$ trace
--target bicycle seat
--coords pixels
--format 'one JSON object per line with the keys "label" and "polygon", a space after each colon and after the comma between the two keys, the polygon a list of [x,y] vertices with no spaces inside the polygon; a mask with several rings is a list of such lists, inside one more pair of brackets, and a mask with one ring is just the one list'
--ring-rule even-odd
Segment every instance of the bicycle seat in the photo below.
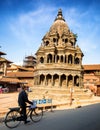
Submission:
{"label": "bicycle seat", "polygon": [[12,108],[8,108],[11,110],[19,111],[20,109],[20,107],[16,107]]}

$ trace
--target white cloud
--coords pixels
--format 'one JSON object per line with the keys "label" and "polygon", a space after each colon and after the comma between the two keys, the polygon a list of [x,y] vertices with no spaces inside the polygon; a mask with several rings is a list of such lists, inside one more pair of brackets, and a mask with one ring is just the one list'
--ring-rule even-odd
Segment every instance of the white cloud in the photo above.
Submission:
{"label": "white cloud", "polygon": [[68,10],[66,10],[66,19],[67,23],[70,27],[70,28],[75,34],[76,32],[78,36],[78,40],[77,43],[83,52],[84,53],[83,62],[84,63],[86,64],[91,63],[89,64],[96,63],[100,63],[100,61],[98,57],[100,57],[100,51],[99,53],[100,43],[100,35],[99,37],[100,29],[99,31],[100,25],[100,19],[98,19],[98,16],[94,15],[93,14],[92,8],[88,8],[90,9],[83,12],[81,12],[75,8],[71,8]]}
{"label": "white cloud", "polygon": [[[13,19],[10,24],[10,28],[12,32],[13,35],[15,35],[16,39],[19,39],[20,43],[25,45],[23,46],[28,49],[26,50],[29,51],[33,49],[33,51],[36,51],[40,45],[41,43],[41,41],[46,32],[49,31],[50,26],[51,26],[57,14],[58,8],[50,7],[46,7],[42,6],[36,10],[34,10],[24,14],[19,14],[19,16]],[[94,56],[94,53],[96,53],[96,50],[100,45],[98,45],[100,40],[98,40],[100,36],[99,36],[98,32],[100,32],[99,30],[100,24],[97,16],[89,16],[91,15],[91,11],[90,9],[85,11],[86,12],[79,12],[79,10],[75,8],[65,9],[64,7],[63,14],[65,19],[68,25],[73,32],[78,34],[78,40],[77,44],[81,47],[81,49],[86,55],[84,56],[84,58],[86,62],[88,60],[86,58],[90,57],[90,53],[92,52]],[[55,16],[54,14],[55,12]],[[30,48],[32,49],[29,49]]]}
{"label": "white cloud", "polygon": [[39,10],[31,11],[25,14],[19,14],[19,16],[13,19],[10,24],[10,28],[12,32],[12,34],[16,36],[17,40],[18,39],[22,42],[27,46],[31,46],[33,43],[38,44],[36,43],[37,41],[38,43],[39,44],[42,44],[40,43],[39,42],[41,42],[42,39],[45,34],[49,29],[49,25],[52,23],[50,21],[54,22],[52,21],[53,13],[54,9],[52,8],[47,8],[46,10],[46,7],[44,12],[44,8],[39,8]]}

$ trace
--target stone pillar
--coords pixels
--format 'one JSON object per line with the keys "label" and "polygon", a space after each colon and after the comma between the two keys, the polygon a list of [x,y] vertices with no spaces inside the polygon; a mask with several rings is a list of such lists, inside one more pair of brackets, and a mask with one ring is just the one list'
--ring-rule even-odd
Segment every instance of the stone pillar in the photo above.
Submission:
{"label": "stone pillar", "polygon": [[68,87],[68,76],[66,76],[66,87]]}
{"label": "stone pillar", "polygon": [[54,84],[53,81],[53,74],[52,76],[52,80],[51,78],[52,85],[51,83],[52,87],[51,85],[52,88]]}
{"label": "stone pillar", "polygon": [[47,83],[46,76],[45,74],[44,84],[46,87]]}
{"label": "stone pillar", "polygon": [[65,63],[65,56],[63,54],[63,63]]}
{"label": "stone pillar", "polygon": [[61,87],[61,75],[59,75],[59,87]]}
{"label": "stone pillar", "polygon": [[74,55],[72,58],[72,64],[74,64]]}
{"label": "stone pillar", "polygon": [[36,83],[36,78],[34,76],[34,85],[36,85],[36,84],[35,81]]}
{"label": "stone pillar", "polygon": [[37,75],[35,78],[35,85],[37,85]]}
{"label": "stone pillar", "polygon": [[61,56],[59,56],[58,64],[59,63],[61,63]]}
{"label": "stone pillar", "polygon": [[68,65],[68,56],[66,54],[66,62]]}
{"label": "stone pillar", "polygon": [[82,76],[80,76],[79,79],[79,87],[83,87],[82,84]]}
{"label": "stone pillar", "polygon": [[54,57],[54,53],[52,56],[52,63],[55,63]]}
{"label": "stone pillar", "polygon": [[64,63],[66,63],[66,54],[64,57]]}
{"label": "stone pillar", "polygon": [[80,58],[79,60],[79,64],[82,65],[82,59]]}
{"label": "stone pillar", "polygon": [[74,88],[74,76],[72,76],[72,85]]}
{"label": "stone pillar", "polygon": [[38,81],[38,85],[41,85],[40,79],[40,75],[37,76]]}
{"label": "stone pillar", "polygon": [[57,55],[55,55],[55,63],[57,63]]}
{"label": "stone pillar", "polygon": [[79,87],[81,87],[81,75],[79,78]]}
{"label": "stone pillar", "polygon": [[64,55],[64,63],[66,63],[66,55]]}
{"label": "stone pillar", "polygon": [[35,75],[35,85],[37,85],[37,77]]}

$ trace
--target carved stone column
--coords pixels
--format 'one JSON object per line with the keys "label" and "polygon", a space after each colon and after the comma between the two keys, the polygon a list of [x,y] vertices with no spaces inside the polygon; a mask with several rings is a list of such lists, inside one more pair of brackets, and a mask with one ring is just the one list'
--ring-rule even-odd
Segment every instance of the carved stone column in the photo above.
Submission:
{"label": "carved stone column", "polygon": [[79,87],[82,87],[82,76],[80,76],[79,79]]}
{"label": "carved stone column", "polygon": [[53,79],[53,74],[52,77],[52,81],[51,79],[52,84],[52,88],[54,84]]}
{"label": "carved stone column", "polygon": [[72,58],[72,64],[74,64],[74,55]]}
{"label": "carved stone column", "polygon": [[74,76],[72,76],[72,85],[74,88]]}
{"label": "carved stone column", "polygon": [[68,76],[66,74],[66,86],[68,89]]}
{"label": "carved stone column", "polygon": [[68,65],[68,55],[66,55],[66,62]]}
{"label": "carved stone column", "polygon": [[44,83],[45,87],[47,84],[46,74],[45,76]]}
{"label": "carved stone column", "polygon": [[61,87],[61,75],[59,75],[59,87]]}
{"label": "carved stone column", "polygon": [[41,85],[40,80],[40,75],[37,76],[38,81],[38,85]]}

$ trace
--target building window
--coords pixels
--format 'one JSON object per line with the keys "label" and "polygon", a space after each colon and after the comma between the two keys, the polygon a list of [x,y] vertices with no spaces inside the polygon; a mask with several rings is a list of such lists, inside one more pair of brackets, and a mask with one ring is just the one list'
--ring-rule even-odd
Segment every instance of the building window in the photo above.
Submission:
{"label": "building window", "polygon": [[52,63],[52,55],[50,54],[48,54],[47,59],[47,63]]}
{"label": "building window", "polygon": [[46,41],[45,45],[48,46],[49,45],[49,41]]}
{"label": "building window", "polygon": [[61,56],[61,62],[63,62],[63,56]]}
{"label": "building window", "polygon": [[79,64],[79,58],[76,58],[75,60],[75,64]]}
{"label": "building window", "polygon": [[65,43],[69,42],[68,41],[67,37],[65,40]]}
{"label": "building window", "polygon": [[44,58],[42,56],[40,59],[40,63],[44,63]]}
{"label": "building window", "polygon": [[71,64],[72,64],[72,57],[71,53],[68,57],[68,63]]}

